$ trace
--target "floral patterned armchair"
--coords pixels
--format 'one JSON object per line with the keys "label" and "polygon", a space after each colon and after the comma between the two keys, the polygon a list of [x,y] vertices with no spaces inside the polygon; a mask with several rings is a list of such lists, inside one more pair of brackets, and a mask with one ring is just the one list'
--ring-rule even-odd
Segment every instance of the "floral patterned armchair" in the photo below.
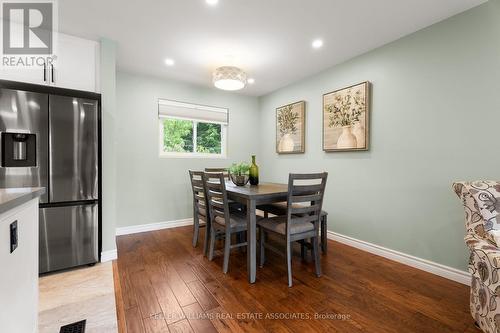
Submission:
{"label": "floral patterned armchair", "polygon": [[466,230],[465,242],[470,250],[469,271],[472,275],[470,299],[470,305],[471,313],[476,323],[485,333],[500,333],[500,223],[500,181],[478,181],[476,182],[458,182],[453,184],[454,191],[461,199],[465,208]]}

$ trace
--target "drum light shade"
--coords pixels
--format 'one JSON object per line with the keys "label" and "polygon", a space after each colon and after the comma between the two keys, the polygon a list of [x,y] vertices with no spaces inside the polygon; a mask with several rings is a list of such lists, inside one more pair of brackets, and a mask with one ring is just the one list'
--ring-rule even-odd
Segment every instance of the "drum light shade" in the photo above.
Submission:
{"label": "drum light shade", "polygon": [[238,90],[244,88],[247,82],[247,74],[239,68],[230,66],[224,66],[216,69],[213,75],[213,82],[216,87],[223,90],[233,91]]}

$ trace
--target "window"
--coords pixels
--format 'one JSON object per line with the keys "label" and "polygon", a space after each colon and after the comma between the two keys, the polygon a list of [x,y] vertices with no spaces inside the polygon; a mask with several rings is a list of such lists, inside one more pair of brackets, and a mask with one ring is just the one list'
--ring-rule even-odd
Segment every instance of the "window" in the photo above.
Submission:
{"label": "window", "polygon": [[167,100],[159,99],[159,128],[160,156],[183,157],[203,157],[224,158],[226,155],[226,137],[228,122],[228,110],[223,108],[211,107]]}

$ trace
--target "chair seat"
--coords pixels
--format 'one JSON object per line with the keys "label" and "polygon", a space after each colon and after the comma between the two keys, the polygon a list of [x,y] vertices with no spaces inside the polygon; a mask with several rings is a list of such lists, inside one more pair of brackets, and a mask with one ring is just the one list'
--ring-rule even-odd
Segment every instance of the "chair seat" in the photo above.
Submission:
{"label": "chair seat", "polygon": [[[230,228],[235,229],[246,229],[247,225],[246,215],[242,214],[232,213],[230,215]],[[225,219],[219,216],[215,216],[215,221],[216,223],[221,225],[226,226]]]}
{"label": "chair seat", "polygon": [[[260,205],[256,207],[257,209],[279,216],[288,214],[287,213],[287,202],[277,202],[279,203],[274,203],[270,204]],[[301,208],[305,206],[308,206],[308,204],[307,204],[296,203],[292,204],[294,208]],[[327,212],[322,210],[321,215],[322,217],[328,215],[328,213]],[[301,216],[306,215],[304,214],[296,214],[294,215]]]}
{"label": "chair seat", "polygon": [[[261,219],[257,222],[259,226],[267,230],[284,235],[286,235],[286,224],[287,216],[276,216],[274,217]],[[290,230],[291,234],[298,234],[314,230],[314,224],[310,222],[295,222],[291,222]]]}

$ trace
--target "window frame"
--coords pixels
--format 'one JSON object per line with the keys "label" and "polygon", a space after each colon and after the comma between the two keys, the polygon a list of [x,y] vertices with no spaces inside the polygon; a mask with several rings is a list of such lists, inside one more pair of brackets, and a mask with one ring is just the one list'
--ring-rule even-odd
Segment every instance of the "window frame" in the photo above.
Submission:
{"label": "window frame", "polygon": [[[227,159],[227,131],[228,125],[214,122],[199,120],[195,119],[179,118],[171,116],[162,116],[158,115],[158,119],[159,131],[158,135],[159,143],[159,158],[196,158],[219,159]],[[164,144],[163,139],[164,135],[163,122],[164,119],[173,119],[188,120],[192,121],[193,127],[193,152],[166,152],[163,150]],[[213,123],[221,125],[221,154],[211,153],[202,153],[196,152],[197,144],[197,123]]]}

